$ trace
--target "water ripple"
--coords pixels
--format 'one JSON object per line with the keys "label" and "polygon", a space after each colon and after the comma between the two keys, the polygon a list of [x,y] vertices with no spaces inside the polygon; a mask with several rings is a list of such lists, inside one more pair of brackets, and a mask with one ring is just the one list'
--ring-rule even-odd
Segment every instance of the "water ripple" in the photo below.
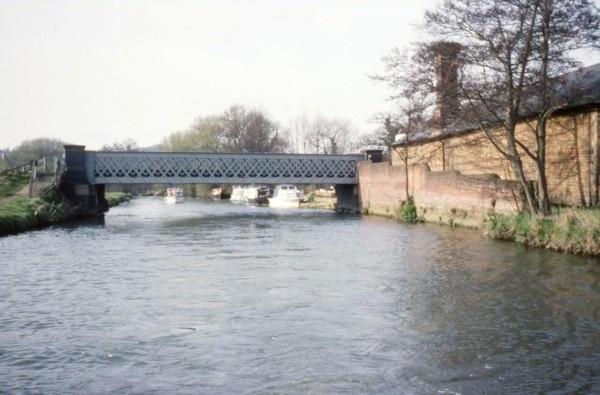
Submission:
{"label": "water ripple", "polygon": [[405,227],[385,219],[342,216],[323,211],[281,211],[196,201],[165,207],[160,199],[147,198],[114,209],[101,221],[65,225],[0,239],[0,393],[332,393],[587,393],[600,392],[600,265],[595,261],[482,239],[477,232],[425,225]]}

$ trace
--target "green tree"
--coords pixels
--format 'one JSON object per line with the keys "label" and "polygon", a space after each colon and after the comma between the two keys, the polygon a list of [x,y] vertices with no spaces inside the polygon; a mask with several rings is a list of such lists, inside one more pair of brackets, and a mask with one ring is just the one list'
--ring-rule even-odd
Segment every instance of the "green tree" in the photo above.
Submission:
{"label": "green tree", "polygon": [[266,114],[258,110],[248,110],[242,106],[232,106],[222,114],[198,118],[187,130],[175,132],[163,139],[161,146],[162,151],[223,152],[284,152],[286,145],[285,140],[280,137],[278,126],[274,121],[270,120]]}
{"label": "green tree", "polygon": [[218,116],[210,116],[206,117],[199,117],[194,122],[187,130],[183,131],[175,132],[165,138],[160,145],[162,151],[178,152],[176,151],[189,152],[220,152],[224,150],[224,123],[222,117]]}

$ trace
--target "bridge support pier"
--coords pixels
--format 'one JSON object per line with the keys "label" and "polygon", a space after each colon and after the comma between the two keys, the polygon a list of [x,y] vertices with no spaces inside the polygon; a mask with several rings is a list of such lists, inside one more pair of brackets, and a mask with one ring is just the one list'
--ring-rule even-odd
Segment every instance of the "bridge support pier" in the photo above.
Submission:
{"label": "bridge support pier", "polygon": [[336,208],[336,212],[349,213],[359,213],[360,209],[358,193],[357,185],[345,184],[336,184],[335,189],[337,200]]}
{"label": "bridge support pier", "polygon": [[105,196],[105,186],[102,184],[92,184],[88,177],[88,172],[87,156],[85,150],[85,146],[75,145],[65,145],[65,171],[61,187],[62,190],[68,199],[77,204],[85,215],[96,215],[108,211],[108,205]]}

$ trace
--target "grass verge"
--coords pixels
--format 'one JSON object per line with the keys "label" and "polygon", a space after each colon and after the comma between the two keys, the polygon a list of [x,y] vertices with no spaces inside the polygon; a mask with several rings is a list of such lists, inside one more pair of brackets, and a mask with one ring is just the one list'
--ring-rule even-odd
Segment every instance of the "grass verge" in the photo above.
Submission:
{"label": "grass verge", "polygon": [[24,231],[29,229],[38,228],[63,221],[72,219],[77,217],[78,213],[78,207],[74,206],[65,200],[50,200],[46,198],[15,196],[10,198],[0,201],[0,236]]}
{"label": "grass verge", "polygon": [[44,203],[41,199],[37,198],[20,197],[16,197],[8,201],[0,202],[0,235],[4,234],[20,232],[37,226],[38,224],[37,211]]}
{"label": "grass verge", "polygon": [[76,218],[81,215],[79,208],[64,198],[61,192],[54,187],[51,187],[41,193],[40,197],[19,196],[19,191],[29,183],[29,175],[15,175],[0,178],[0,236],[21,232],[29,229],[38,228],[59,222]]}
{"label": "grass verge", "polygon": [[29,175],[26,174],[12,175],[0,177],[0,200],[11,196],[15,194],[29,183]]}
{"label": "grass verge", "polygon": [[555,211],[552,215],[545,217],[532,216],[528,214],[507,215],[493,214],[486,218],[484,231],[487,236],[496,239],[515,241],[530,246],[583,255],[600,256],[600,209],[586,209],[564,208]]}

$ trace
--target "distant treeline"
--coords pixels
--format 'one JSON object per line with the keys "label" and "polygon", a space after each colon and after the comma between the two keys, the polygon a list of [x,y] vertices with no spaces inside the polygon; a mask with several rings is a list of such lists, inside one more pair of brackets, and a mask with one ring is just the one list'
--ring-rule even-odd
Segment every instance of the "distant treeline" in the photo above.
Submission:
{"label": "distant treeline", "polygon": [[205,116],[197,118],[190,127],[185,130],[172,133],[161,142],[160,149],[164,151],[245,152],[284,152],[307,153],[343,153],[356,149],[357,134],[355,129],[349,121],[336,118],[315,117],[311,119],[305,116],[300,117],[291,122],[287,127],[281,127],[279,123],[273,120],[263,111],[256,109],[249,109],[243,106],[235,105],[220,114]]}
{"label": "distant treeline", "polygon": [[199,117],[187,130],[175,132],[163,139],[160,146],[162,151],[223,152],[284,152],[287,147],[286,141],[281,135],[278,125],[264,113],[258,110],[249,110],[241,106],[233,106],[222,114]]}
{"label": "distant treeline", "polygon": [[10,149],[0,149],[0,170],[7,168],[11,168],[25,164],[33,160],[37,160],[43,157],[54,157],[52,156],[62,157],[64,150],[64,142],[58,139],[46,138],[38,138],[30,140],[26,140],[14,148]]}
{"label": "distant treeline", "polygon": [[[270,118],[265,111],[246,107],[239,105],[234,105],[222,113],[198,117],[187,129],[170,133],[158,144],[151,147],[141,147],[138,142],[130,138],[102,146],[99,150],[108,151],[219,152],[314,153],[336,154],[357,151],[364,145],[371,144],[389,145],[389,137],[379,131],[371,135],[359,136],[356,129],[349,120],[337,118],[320,116],[309,117],[304,115],[296,118],[283,127],[277,122]],[[25,141],[13,148],[0,149],[0,170],[21,165],[46,156],[63,156],[65,141],[49,138],[37,138]]]}

